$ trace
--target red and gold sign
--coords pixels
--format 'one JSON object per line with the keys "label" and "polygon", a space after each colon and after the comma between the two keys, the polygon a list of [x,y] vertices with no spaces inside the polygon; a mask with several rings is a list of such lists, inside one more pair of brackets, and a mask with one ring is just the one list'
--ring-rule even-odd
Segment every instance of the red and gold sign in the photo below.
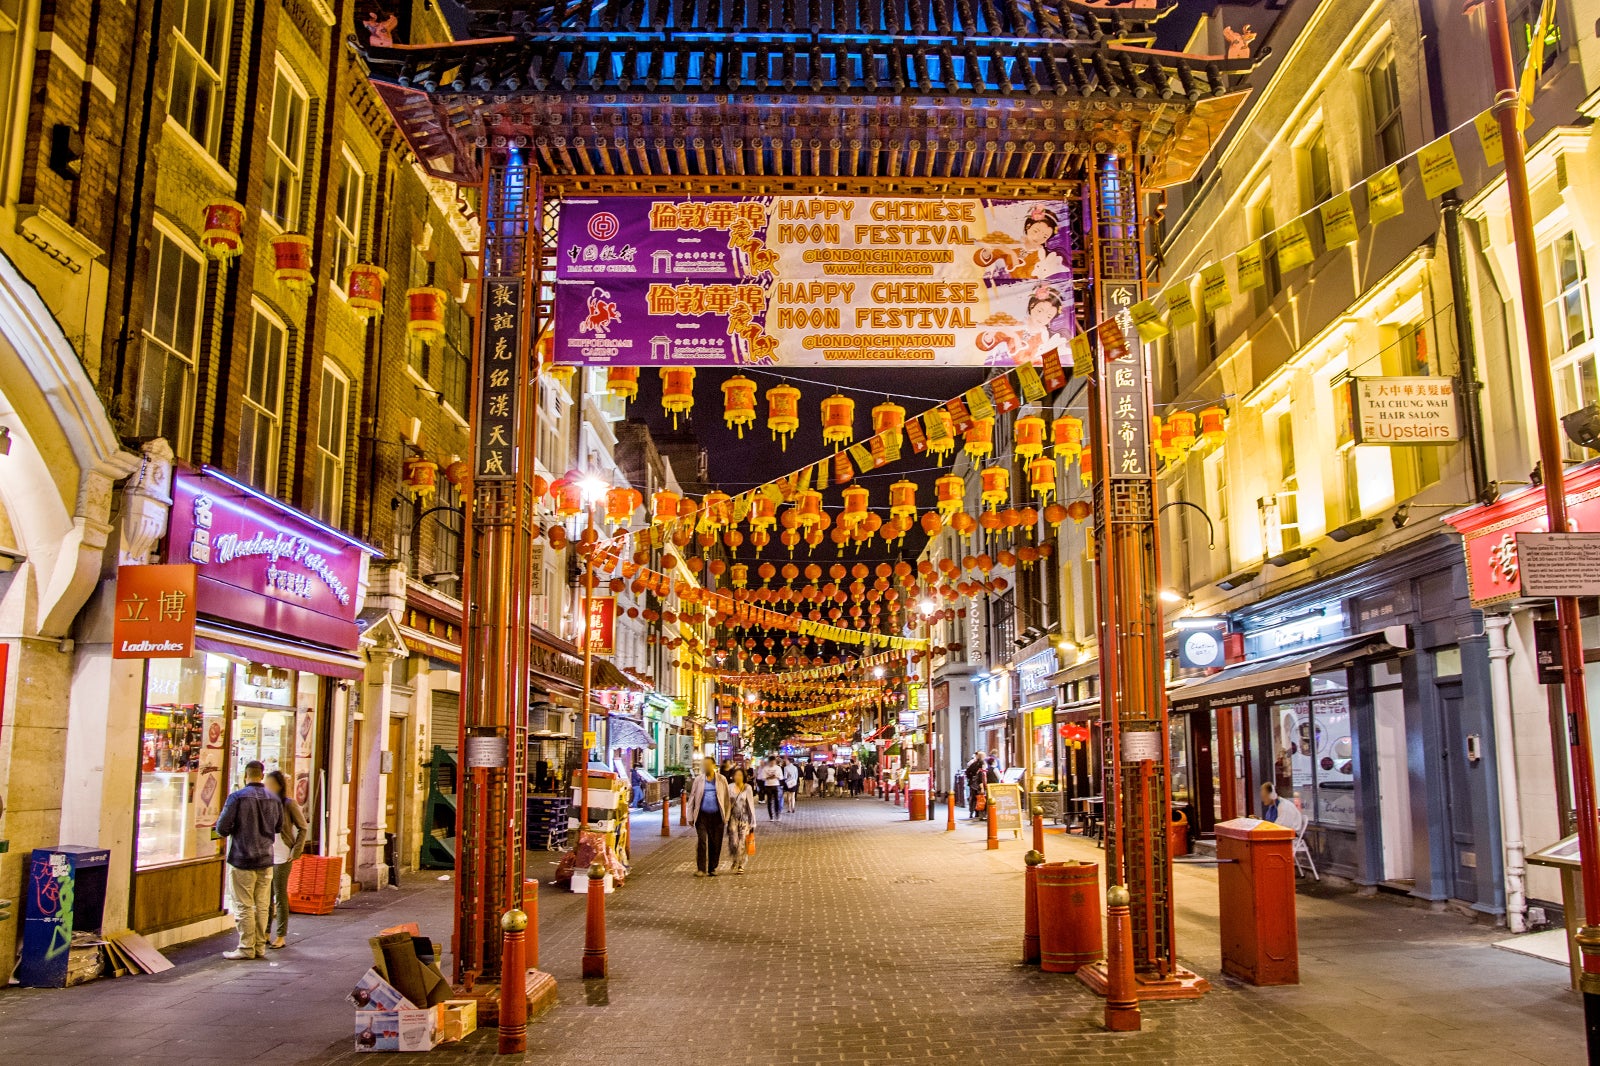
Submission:
{"label": "red and gold sign", "polygon": [[279,283],[295,291],[303,290],[312,280],[311,238],[298,234],[282,234],[271,238],[275,266],[274,275]]}
{"label": "red and gold sign", "polygon": [[407,329],[410,334],[426,341],[431,341],[443,336],[445,329],[447,295],[442,289],[431,287],[417,287],[406,290],[408,310]]}
{"label": "red and gold sign", "polygon": [[194,653],[196,581],[197,567],[193,564],[164,564],[160,565],[127,565],[118,568],[113,634],[113,659],[187,658]]}
{"label": "red and gold sign", "polygon": [[408,494],[417,499],[427,499],[436,495],[438,464],[423,457],[411,457],[405,460],[403,474],[405,488]]}
{"label": "red and gold sign", "polygon": [[610,655],[614,653],[614,641],[616,610],[616,600],[614,596],[597,596],[590,598],[586,636],[590,653],[598,655]]}
{"label": "red and gold sign", "polygon": [[384,288],[388,273],[377,265],[357,263],[350,268],[347,281],[346,295],[349,306],[362,318],[371,318],[381,314],[383,306]]}
{"label": "red and gold sign", "polygon": [[233,201],[220,201],[207,204],[203,211],[201,244],[208,254],[220,261],[227,263],[242,253],[243,241],[242,232],[244,215],[242,206]]}

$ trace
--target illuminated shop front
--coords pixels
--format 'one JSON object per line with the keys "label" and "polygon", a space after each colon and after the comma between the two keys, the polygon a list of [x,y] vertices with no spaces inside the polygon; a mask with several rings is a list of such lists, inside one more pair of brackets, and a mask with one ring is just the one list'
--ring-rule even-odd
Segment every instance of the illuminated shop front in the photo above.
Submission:
{"label": "illuminated shop front", "polygon": [[352,763],[358,756],[361,661],[358,617],[365,593],[370,548],[213,470],[177,472],[165,555],[168,562],[196,564],[194,654],[186,658],[150,659],[146,665],[139,753],[134,877],[130,924],[139,932],[202,935],[222,918],[224,873],[221,845],[211,832],[227,794],[243,784],[246,763],[255,760],[284,773],[311,823],[311,850],[323,854],[347,854]]}

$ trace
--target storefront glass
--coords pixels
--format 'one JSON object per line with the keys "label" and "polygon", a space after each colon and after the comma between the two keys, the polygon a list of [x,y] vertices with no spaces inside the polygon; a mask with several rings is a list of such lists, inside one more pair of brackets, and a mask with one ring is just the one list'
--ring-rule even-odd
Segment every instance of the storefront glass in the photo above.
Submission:
{"label": "storefront glass", "polygon": [[1353,739],[1345,674],[1343,670],[1313,677],[1313,694],[1310,698],[1274,704],[1274,736],[1279,795],[1291,792],[1308,821],[1332,828],[1356,829],[1356,810]]}
{"label": "storefront glass", "polygon": [[1184,714],[1174,714],[1169,717],[1169,759],[1171,799],[1176,804],[1190,804],[1193,800],[1190,779],[1189,750],[1189,738],[1190,715]]}

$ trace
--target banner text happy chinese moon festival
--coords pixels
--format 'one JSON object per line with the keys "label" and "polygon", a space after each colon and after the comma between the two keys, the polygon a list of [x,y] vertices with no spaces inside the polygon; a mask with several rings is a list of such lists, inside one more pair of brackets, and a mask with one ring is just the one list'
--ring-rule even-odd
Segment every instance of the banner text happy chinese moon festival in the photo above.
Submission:
{"label": "banner text happy chinese moon festival", "polygon": [[594,365],[989,365],[1038,364],[1047,347],[1064,347],[1073,325],[1069,231],[1063,202],[883,197],[690,198],[619,196],[563,200],[558,227],[558,279],[555,332],[555,362]]}

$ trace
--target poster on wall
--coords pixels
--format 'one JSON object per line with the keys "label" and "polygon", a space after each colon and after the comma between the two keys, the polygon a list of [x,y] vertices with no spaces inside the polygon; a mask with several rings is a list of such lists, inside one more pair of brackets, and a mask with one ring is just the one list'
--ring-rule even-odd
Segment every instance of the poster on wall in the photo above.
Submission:
{"label": "poster on wall", "polygon": [[1063,350],[1075,327],[1066,202],[965,198],[782,196],[760,198],[617,196],[563,200],[558,228],[555,362],[597,365],[860,365],[864,364],[1041,365],[1046,349]]}

